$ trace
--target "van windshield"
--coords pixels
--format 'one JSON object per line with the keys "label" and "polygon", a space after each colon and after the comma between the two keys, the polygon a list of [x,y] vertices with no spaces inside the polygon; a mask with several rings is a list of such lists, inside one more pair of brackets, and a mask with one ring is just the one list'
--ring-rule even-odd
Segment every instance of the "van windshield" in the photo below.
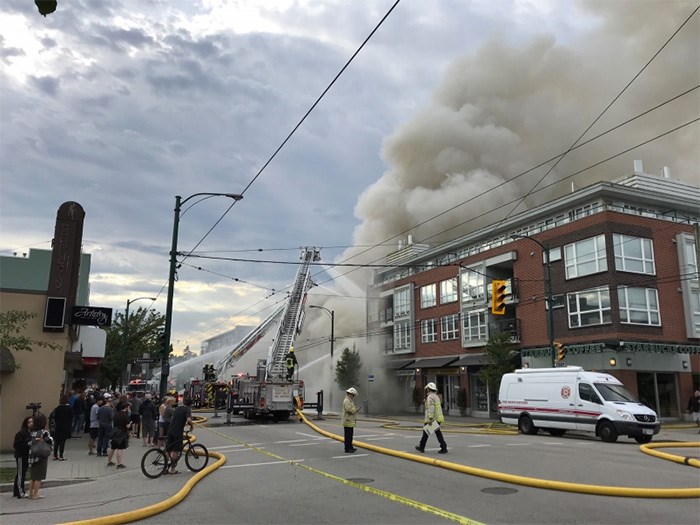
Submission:
{"label": "van windshield", "polygon": [[632,402],[638,403],[639,402],[624,386],[611,384],[595,383],[596,388],[605,401]]}

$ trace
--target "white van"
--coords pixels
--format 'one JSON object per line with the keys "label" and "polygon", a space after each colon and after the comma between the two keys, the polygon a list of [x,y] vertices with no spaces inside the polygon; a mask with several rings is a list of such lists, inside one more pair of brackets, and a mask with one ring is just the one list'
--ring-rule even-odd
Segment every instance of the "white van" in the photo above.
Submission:
{"label": "white van", "polygon": [[605,442],[615,442],[620,434],[634,438],[639,443],[648,443],[660,430],[660,424],[655,412],[641,403],[613,376],[603,373],[584,371],[582,367],[569,366],[554,368],[533,368],[519,369],[503,376],[500,384],[498,410],[502,423],[516,425],[523,434],[536,434],[540,428],[555,436],[561,436],[568,430],[593,432]]}

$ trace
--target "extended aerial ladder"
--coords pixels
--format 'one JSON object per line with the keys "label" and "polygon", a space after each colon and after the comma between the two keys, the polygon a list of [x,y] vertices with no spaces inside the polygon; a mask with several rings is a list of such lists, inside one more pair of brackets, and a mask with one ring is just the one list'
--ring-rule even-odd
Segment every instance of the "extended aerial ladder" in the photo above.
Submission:
{"label": "extended aerial ladder", "polygon": [[269,380],[286,377],[285,357],[292,347],[296,336],[301,330],[304,318],[304,309],[307,292],[314,284],[311,279],[310,275],[312,263],[320,260],[319,250],[315,248],[303,248],[300,257],[302,261],[297,273],[284,313],[282,321],[278,326],[278,330],[268,353],[266,373],[265,379]]}
{"label": "extended aerial ladder", "polygon": [[[231,406],[233,413],[243,412],[246,418],[271,415],[277,419],[287,419],[295,410],[295,398],[304,398],[304,382],[298,379],[287,380],[285,361],[288,352],[293,346],[296,336],[301,330],[304,319],[304,309],[308,290],[315,285],[310,276],[313,263],[320,260],[319,249],[306,247],[301,250],[301,262],[287,301],[278,319],[277,332],[269,348],[267,360],[259,360],[257,375],[239,375],[233,379],[233,390],[235,390],[235,401]],[[233,352],[222,361],[231,362]],[[262,326],[255,330],[260,330]]]}
{"label": "extended aerial ladder", "polygon": [[281,317],[285,309],[285,305],[281,305],[260,324],[240,341],[223,357],[215,364],[215,370],[218,378],[223,379],[227,370],[233,367],[237,361],[261,339],[270,330],[274,327]]}

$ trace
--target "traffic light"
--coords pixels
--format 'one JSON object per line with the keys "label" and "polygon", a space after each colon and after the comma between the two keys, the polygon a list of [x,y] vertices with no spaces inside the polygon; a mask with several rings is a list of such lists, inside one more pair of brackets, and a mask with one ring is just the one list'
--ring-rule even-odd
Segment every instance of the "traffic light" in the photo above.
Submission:
{"label": "traffic light", "polygon": [[492,294],[491,301],[491,313],[495,315],[505,315],[506,305],[505,303],[507,295],[506,291],[507,285],[507,281],[494,279],[491,284],[491,290]]}
{"label": "traffic light", "polygon": [[57,6],[57,0],[35,0],[35,3],[38,9],[40,14],[46,17],[47,14],[51,14],[56,10]]}
{"label": "traffic light", "polygon": [[554,345],[556,352],[556,361],[559,362],[564,360],[566,355],[566,348],[562,343],[558,341],[554,341]]}

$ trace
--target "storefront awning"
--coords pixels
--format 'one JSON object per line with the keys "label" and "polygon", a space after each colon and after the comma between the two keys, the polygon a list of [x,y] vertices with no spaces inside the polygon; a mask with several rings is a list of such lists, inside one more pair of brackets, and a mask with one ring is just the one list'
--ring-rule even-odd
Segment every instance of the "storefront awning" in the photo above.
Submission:
{"label": "storefront awning", "polygon": [[489,360],[485,353],[479,353],[477,354],[470,354],[464,355],[459,358],[457,362],[453,363],[453,366],[461,366],[480,365],[484,365],[489,364]]}
{"label": "storefront awning", "polygon": [[392,359],[387,362],[386,368],[390,370],[397,370],[405,368],[408,365],[416,361],[413,357],[409,359]]}
{"label": "storefront awning", "polygon": [[420,358],[411,364],[404,368],[441,368],[447,366],[451,364],[459,358],[459,356],[450,356],[446,357]]}

